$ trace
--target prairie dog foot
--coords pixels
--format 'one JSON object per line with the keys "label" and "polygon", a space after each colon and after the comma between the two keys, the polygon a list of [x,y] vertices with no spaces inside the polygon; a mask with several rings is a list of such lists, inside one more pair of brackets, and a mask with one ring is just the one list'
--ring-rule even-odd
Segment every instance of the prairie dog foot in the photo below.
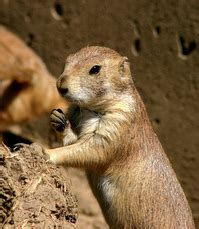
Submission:
{"label": "prairie dog foot", "polygon": [[55,109],[53,110],[52,111],[50,117],[52,127],[58,132],[63,132],[65,129],[69,124],[69,122],[64,113],[61,109]]}

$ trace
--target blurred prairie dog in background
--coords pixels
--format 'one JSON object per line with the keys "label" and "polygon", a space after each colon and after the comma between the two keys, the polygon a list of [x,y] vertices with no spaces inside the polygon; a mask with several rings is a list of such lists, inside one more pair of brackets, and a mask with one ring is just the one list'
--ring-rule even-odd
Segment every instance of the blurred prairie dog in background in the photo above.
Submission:
{"label": "blurred prairie dog in background", "polygon": [[31,120],[34,118],[49,112],[56,107],[61,107],[65,109],[66,103],[59,95],[55,86],[55,79],[48,71],[45,65],[36,53],[27,46],[21,39],[4,27],[0,25],[0,131],[7,130],[10,126],[27,121]]}
{"label": "blurred prairie dog in background", "polygon": [[143,103],[134,85],[131,75],[129,64],[126,57],[122,57],[116,52],[108,48],[92,46],[84,48],[67,58],[65,68],[63,74],[58,78],[57,85],[58,90],[63,97],[72,104],[69,113],[65,116],[60,109],[52,110],[51,119],[52,124],[63,139],[64,147],[52,149],[46,149],[46,153],[50,154],[50,160],[55,163],[67,166],[78,167],[86,169],[91,188],[100,205],[107,222],[111,228],[119,229],[124,228],[128,229],[133,228],[146,229],[144,228],[171,229],[188,229],[195,228],[190,208],[182,189],[158,139],[151,126]]}

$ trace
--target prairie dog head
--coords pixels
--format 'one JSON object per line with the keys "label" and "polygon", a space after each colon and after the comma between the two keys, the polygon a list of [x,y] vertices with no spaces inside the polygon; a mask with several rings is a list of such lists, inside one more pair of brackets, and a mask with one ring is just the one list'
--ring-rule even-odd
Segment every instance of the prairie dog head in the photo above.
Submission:
{"label": "prairie dog head", "polygon": [[63,97],[71,102],[76,103],[80,106],[92,108],[92,105],[100,104],[115,100],[129,93],[128,91],[132,82],[129,64],[126,57],[123,57],[113,50],[108,48],[95,46],[91,46],[82,49],[76,53],[71,55],[67,58],[65,67],[64,71],[57,81],[57,86],[58,90]]}

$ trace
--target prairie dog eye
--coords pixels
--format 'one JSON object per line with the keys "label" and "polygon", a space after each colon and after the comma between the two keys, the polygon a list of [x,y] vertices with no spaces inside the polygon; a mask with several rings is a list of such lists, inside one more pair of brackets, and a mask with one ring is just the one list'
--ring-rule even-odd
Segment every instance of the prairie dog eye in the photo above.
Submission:
{"label": "prairie dog eye", "polygon": [[90,75],[94,75],[99,73],[101,69],[101,66],[97,65],[95,65],[90,69],[89,73]]}

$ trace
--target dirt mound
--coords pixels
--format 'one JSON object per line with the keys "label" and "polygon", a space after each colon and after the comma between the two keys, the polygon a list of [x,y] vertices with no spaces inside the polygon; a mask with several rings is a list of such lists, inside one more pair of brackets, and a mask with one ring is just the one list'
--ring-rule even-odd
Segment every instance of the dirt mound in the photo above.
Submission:
{"label": "dirt mound", "polygon": [[15,153],[14,154],[4,147],[0,147],[0,200],[1,204],[0,215],[0,228],[48,228],[74,228],[77,217],[77,203],[70,191],[70,185],[66,171],[62,168],[46,162],[47,158],[42,152],[40,148],[34,144],[24,147]]}

